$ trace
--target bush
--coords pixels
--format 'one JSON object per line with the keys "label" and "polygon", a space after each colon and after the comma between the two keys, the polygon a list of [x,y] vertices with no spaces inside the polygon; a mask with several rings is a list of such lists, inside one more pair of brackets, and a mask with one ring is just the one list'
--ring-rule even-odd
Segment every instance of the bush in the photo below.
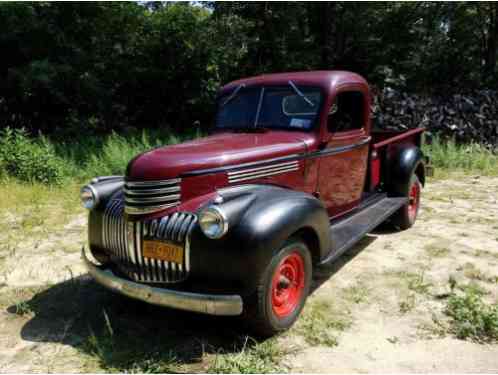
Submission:
{"label": "bush", "polygon": [[81,177],[89,178],[97,176],[108,175],[123,175],[130,160],[139,154],[143,152],[160,146],[178,143],[183,140],[180,136],[170,135],[165,136],[151,133],[152,132],[144,131],[140,134],[124,136],[113,133],[104,140],[101,146],[88,150],[88,158],[83,164],[83,168],[80,173]]}
{"label": "bush", "polygon": [[60,184],[65,174],[65,170],[63,161],[57,157],[50,143],[44,137],[40,137],[36,142],[29,138],[23,129],[11,129],[7,127],[0,134],[0,163],[2,174],[11,176],[27,182],[39,182],[47,184]]}
{"label": "bush", "polygon": [[458,338],[463,339],[469,338],[478,341],[489,341],[498,340],[498,304],[488,304],[483,301],[482,294],[472,289],[467,289],[464,295],[453,295],[449,298],[445,313],[452,318],[451,326],[454,333]]}

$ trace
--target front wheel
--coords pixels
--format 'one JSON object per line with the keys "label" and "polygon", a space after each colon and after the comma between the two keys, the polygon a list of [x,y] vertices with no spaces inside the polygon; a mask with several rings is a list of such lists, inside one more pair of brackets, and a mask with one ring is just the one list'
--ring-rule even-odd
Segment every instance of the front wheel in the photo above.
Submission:
{"label": "front wheel", "polygon": [[311,282],[312,264],[309,249],[303,241],[291,238],[271,260],[264,272],[254,296],[246,302],[246,318],[253,331],[258,335],[268,337],[288,329],[292,326],[297,319],[303,307],[309,293]]}
{"label": "front wheel", "polygon": [[402,230],[408,229],[415,223],[418,213],[420,204],[421,184],[417,176],[413,174],[410,180],[410,184],[406,187],[408,188],[405,194],[409,201],[395,213],[390,220],[394,226]]}

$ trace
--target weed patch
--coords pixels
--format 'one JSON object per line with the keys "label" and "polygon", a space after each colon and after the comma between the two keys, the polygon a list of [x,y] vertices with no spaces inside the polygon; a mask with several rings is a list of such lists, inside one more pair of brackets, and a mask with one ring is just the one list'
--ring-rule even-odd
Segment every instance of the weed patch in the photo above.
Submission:
{"label": "weed patch", "polygon": [[446,257],[450,252],[448,248],[439,244],[435,243],[432,243],[425,246],[424,249],[431,258],[434,257]]}
{"label": "weed patch", "polygon": [[220,353],[216,354],[208,370],[211,373],[274,373],[283,372],[286,370],[282,364],[282,358],[290,352],[279,346],[275,339],[269,339],[260,343],[248,337],[245,343],[239,352],[227,354]]}
{"label": "weed patch", "polygon": [[411,293],[407,296],[407,298],[400,302],[399,305],[399,309],[402,314],[404,314],[410,311],[415,307],[416,303],[416,298],[415,294]]}
{"label": "weed patch", "polygon": [[462,266],[457,269],[463,271],[464,276],[468,278],[468,279],[486,282],[491,283],[497,283],[498,281],[498,276],[491,276],[483,272],[479,269],[472,263],[467,262],[469,263],[466,263]]}
{"label": "weed patch", "polygon": [[431,144],[423,144],[423,152],[429,156],[432,164],[440,175],[444,176],[445,172],[459,170],[467,172],[478,172],[485,175],[498,175],[498,155],[492,151],[481,145],[476,143],[462,144],[458,144],[452,139],[444,141],[438,137],[433,137]]}
{"label": "weed patch", "polygon": [[359,283],[361,284],[351,286],[347,288],[343,291],[343,296],[346,301],[349,301],[354,303],[357,304],[364,302],[368,299],[369,291],[368,287],[362,283]]}
{"label": "weed patch", "polygon": [[445,314],[451,318],[450,325],[450,331],[456,335],[459,339],[471,339],[480,342],[494,341],[498,339],[498,303],[493,304],[489,304],[484,301],[482,294],[473,289],[468,288],[464,290],[464,295],[453,294],[448,300],[445,310]]}
{"label": "weed patch", "polygon": [[351,325],[351,319],[349,311],[340,310],[336,308],[329,303],[324,301],[313,301],[312,303],[308,303],[306,307],[304,313],[296,324],[295,331],[304,338],[307,343],[314,346],[320,345],[332,347],[338,344],[337,337],[339,333],[347,328]]}

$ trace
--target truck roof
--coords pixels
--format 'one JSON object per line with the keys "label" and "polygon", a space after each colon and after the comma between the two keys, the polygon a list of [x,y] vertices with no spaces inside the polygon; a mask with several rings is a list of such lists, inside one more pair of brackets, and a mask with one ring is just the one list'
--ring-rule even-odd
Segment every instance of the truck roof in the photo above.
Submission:
{"label": "truck roof", "polygon": [[267,74],[245,78],[230,82],[221,88],[219,92],[221,94],[232,89],[236,86],[243,84],[247,86],[258,85],[287,85],[289,80],[298,85],[316,86],[326,90],[330,90],[336,87],[346,84],[358,84],[367,89],[368,85],[366,80],[358,74],[347,71],[332,70],[328,71],[310,71],[294,72]]}

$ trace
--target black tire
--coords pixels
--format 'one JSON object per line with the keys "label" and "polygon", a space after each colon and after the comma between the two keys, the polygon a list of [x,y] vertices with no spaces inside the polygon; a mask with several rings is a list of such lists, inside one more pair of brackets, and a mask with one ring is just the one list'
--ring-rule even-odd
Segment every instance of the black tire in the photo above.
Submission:
{"label": "black tire", "polygon": [[[244,318],[250,329],[256,336],[263,337],[269,337],[289,329],[295,322],[300,314],[310,291],[312,271],[312,264],[310,252],[306,244],[300,238],[290,238],[270,261],[265,270],[258,284],[256,293],[245,301],[244,312]],[[288,314],[281,316],[277,314],[275,309],[280,307],[274,307],[274,279],[281,274],[282,268],[286,266],[289,259],[296,260],[299,256],[302,260],[304,273],[302,290],[299,297],[295,299],[296,303]],[[286,290],[285,286],[279,290]]]}
{"label": "black tire", "polygon": [[[408,198],[409,202],[400,208],[390,219],[391,224],[396,228],[401,230],[405,230],[411,227],[415,222],[418,214],[420,203],[421,184],[418,178],[415,174],[412,174],[409,185],[408,183],[401,195]],[[415,188],[417,192],[416,198],[413,196],[414,190]]]}

